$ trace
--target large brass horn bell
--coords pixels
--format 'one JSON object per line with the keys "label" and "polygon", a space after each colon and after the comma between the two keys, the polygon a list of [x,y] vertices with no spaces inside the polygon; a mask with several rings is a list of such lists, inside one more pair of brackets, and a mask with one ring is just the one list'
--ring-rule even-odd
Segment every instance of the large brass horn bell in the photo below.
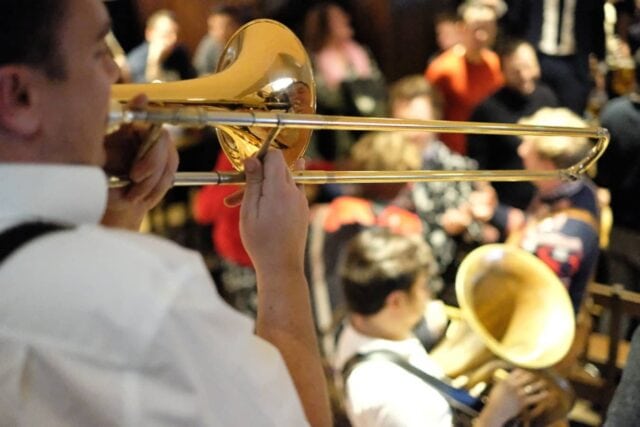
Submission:
{"label": "large brass horn bell", "polygon": [[536,419],[527,419],[525,425],[545,426],[564,418],[574,405],[575,395],[569,383],[551,368],[563,359],[572,346],[575,332],[575,324],[573,308],[567,291],[554,272],[542,261],[535,256],[513,245],[498,244],[480,246],[465,257],[456,275],[456,293],[460,307],[460,318],[456,326],[430,354],[439,363],[450,378],[465,379],[464,387],[471,388],[481,382],[490,383],[511,368],[518,367],[534,371],[546,384],[549,393],[545,410]]}
{"label": "large brass horn bell", "polygon": [[450,377],[465,375],[496,357],[514,366],[535,370],[551,367],[562,359],[572,346],[575,330],[574,311],[567,291],[554,272],[541,260],[522,249],[507,244],[492,244],[479,247],[465,257],[456,275],[456,292],[464,326],[458,332],[446,337],[431,353]]}

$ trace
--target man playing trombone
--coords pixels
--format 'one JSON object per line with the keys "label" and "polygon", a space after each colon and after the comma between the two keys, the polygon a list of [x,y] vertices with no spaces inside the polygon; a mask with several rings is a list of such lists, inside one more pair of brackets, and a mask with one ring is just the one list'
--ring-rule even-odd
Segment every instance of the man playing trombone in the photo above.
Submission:
{"label": "man playing trombone", "polygon": [[[139,143],[148,133],[132,128],[121,130],[103,145],[111,86],[119,74],[104,40],[111,22],[100,0],[6,0],[0,18],[0,246],[5,257],[0,264],[0,360],[0,425],[292,425],[329,425],[329,411],[302,266],[308,218],[307,200],[293,181],[280,152],[267,153],[263,163],[251,158],[245,162],[247,181],[242,210],[242,237],[258,271],[259,305],[256,324],[232,310],[220,300],[200,257],[171,243],[125,230],[136,230],[147,210],[159,201],[170,186],[177,167],[177,152],[164,131],[147,152],[132,150],[134,159],[123,159],[117,139],[126,136]],[[116,165],[128,173],[132,185],[109,192],[103,166],[111,173]],[[143,106],[145,99],[137,98],[131,107]]]}

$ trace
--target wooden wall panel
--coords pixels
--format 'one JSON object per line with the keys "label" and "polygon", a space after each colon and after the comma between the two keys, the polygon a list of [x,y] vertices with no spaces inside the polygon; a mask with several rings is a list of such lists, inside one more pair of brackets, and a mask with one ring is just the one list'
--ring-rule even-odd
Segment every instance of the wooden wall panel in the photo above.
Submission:
{"label": "wooden wall panel", "polygon": [[378,60],[381,68],[388,81],[392,82],[405,75],[424,72],[428,58],[437,50],[433,25],[436,14],[450,7],[451,0],[351,0],[350,3],[354,27],[359,40],[368,45]]}

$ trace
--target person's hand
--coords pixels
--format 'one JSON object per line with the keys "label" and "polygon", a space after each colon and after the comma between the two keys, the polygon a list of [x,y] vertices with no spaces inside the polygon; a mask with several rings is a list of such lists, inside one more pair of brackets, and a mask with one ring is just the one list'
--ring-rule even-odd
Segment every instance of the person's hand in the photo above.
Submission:
{"label": "person's hand", "polygon": [[[157,205],[171,187],[179,163],[178,154],[174,143],[167,131],[156,126],[124,125],[117,131],[107,136],[104,143],[107,156],[105,171],[108,175],[128,177],[131,182],[127,187],[110,189],[107,209],[101,222],[105,225],[137,230],[148,210]],[[130,104],[129,108],[140,109],[146,107],[147,99],[143,96],[137,96]]]}
{"label": "person's hand", "polygon": [[521,415],[526,419],[534,418],[542,413],[546,408],[547,400],[549,396],[545,381],[530,372],[516,368],[503,380],[497,382],[493,387],[488,397],[487,403],[477,420],[476,425],[485,426],[501,426],[509,420]]}
{"label": "person's hand", "polygon": [[464,232],[468,227],[471,222],[472,217],[468,208],[462,206],[458,208],[450,208],[445,211],[441,218],[441,224],[446,233],[451,236],[455,236]]}
{"label": "person's hand", "polygon": [[286,164],[281,150],[269,150],[262,163],[257,159],[252,157],[245,160],[246,184],[240,214],[240,230],[243,243],[253,262],[257,272],[265,274],[269,272],[280,273],[294,269],[303,270],[303,258],[309,219],[308,203],[303,190],[296,185]]}
{"label": "person's hand", "polygon": [[481,242],[485,244],[490,243],[494,243],[499,242],[501,236],[499,230],[495,227],[489,224],[482,223],[481,226]]}

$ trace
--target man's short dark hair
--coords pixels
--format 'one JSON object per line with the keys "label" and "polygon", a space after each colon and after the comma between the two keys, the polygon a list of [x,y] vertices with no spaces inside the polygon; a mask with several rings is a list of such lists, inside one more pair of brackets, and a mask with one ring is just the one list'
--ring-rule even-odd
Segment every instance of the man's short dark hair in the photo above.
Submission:
{"label": "man's short dark hair", "polygon": [[28,65],[43,70],[49,78],[61,80],[66,77],[66,65],[59,48],[60,38],[60,32],[68,5],[68,0],[3,0],[0,9],[0,66],[11,64],[19,64]]}
{"label": "man's short dark hair", "polygon": [[387,297],[391,292],[399,290],[408,292],[412,287],[421,273],[427,274],[428,286],[432,285],[431,277],[435,270],[435,263],[430,249],[421,234],[403,235],[397,234],[386,228],[373,227],[362,231],[349,242],[340,271],[345,299],[350,312],[366,315],[373,315],[383,308]]}
{"label": "man's short dark hair", "polygon": [[517,38],[507,38],[496,50],[500,57],[502,61],[514,55],[517,50],[523,45],[525,45],[532,49],[535,53],[535,47],[529,42],[523,39]]}

